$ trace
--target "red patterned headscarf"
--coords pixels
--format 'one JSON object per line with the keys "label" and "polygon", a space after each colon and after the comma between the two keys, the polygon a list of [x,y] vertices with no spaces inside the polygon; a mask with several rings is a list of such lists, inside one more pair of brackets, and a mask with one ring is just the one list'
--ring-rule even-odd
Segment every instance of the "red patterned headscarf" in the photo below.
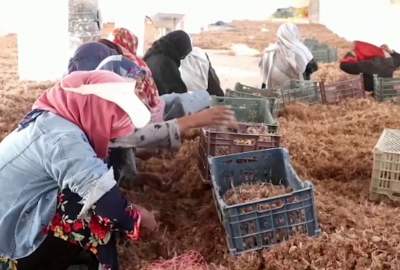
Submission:
{"label": "red patterned headscarf", "polygon": [[137,94],[141,99],[144,103],[148,105],[153,113],[155,122],[161,121],[165,103],[160,99],[157,87],[152,76],[151,71],[143,59],[136,55],[138,44],[138,38],[131,32],[125,28],[116,28],[113,32],[114,37],[112,42],[117,45],[121,50],[123,55],[133,61],[137,65],[146,71],[146,75],[143,81],[137,84]]}
{"label": "red patterned headscarf", "polygon": [[138,46],[138,38],[126,28],[117,28],[113,30],[113,35],[114,37],[113,42],[119,45],[124,48],[130,53],[134,55],[136,55]]}

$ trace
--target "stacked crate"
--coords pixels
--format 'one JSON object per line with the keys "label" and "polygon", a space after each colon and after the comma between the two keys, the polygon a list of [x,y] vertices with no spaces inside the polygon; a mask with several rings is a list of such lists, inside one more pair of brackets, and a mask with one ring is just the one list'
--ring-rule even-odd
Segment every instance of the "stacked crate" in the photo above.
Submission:
{"label": "stacked crate", "polygon": [[[236,85],[235,90],[227,90],[228,97],[212,97],[212,106],[224,105],[230,107],[234,112],[239,123],[236,129],[218,127],[203,129],[201,133],[200,144],[200,164],[203,174],[203,180],[212,185],[215,204],[226,233],[227,244],[232,255],[238,255],[249,251],[267,248],[286,240],[296,234],[318,235],[320,231],[317,219],[315,207],[314,189],[312,183],[300,181],[290,163],[287,150],[279,147],[281,138],[277,118],[280,106],[295,101],[300,101],[312,103],[321,101],[317,83],[293,81],[290,85],[293,91],[267,91],[239,84]],[[266,198],[245,203],[240,203],[229,205],[224,201],[224,195],[229,189],[243,184],[260,182],[283,186],[290,188],[286,194]]]}

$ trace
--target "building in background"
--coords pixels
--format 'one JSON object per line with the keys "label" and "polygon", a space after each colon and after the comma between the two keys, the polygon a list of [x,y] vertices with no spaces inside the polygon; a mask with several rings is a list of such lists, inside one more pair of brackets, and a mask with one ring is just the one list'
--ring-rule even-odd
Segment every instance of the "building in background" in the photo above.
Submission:
{"label": "building in background", "polygon": [[154,41],[167,34],[170,32],[177,30],[184,30],[185,26],[185,15],[176,13],[158,13],[150,17],[146,15],[144,22],[144,52],[148,49]]}

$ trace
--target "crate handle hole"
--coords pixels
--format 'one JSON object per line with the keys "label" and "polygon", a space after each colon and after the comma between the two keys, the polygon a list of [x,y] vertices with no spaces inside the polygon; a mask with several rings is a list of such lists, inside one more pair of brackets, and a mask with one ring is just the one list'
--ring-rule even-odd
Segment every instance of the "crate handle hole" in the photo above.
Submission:
{"label": "crate handle hole", "polygon": [[252,158],[241,158],[236,160],[236,163],[240,164],[247,163],[255,162],[258,160],[254,157]]}

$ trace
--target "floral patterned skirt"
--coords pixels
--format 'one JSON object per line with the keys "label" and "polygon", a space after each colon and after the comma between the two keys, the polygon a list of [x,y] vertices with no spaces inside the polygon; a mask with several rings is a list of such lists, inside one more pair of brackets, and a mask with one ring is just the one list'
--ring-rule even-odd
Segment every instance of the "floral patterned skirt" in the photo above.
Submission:
{"label": "floral patterned skirt", "polygon": [[[127,213],[133,220],[135,225],[133,231],[121,231],[116,226],[116,222],[107,217],[96,215],[96,205],[93,206],[84,218],[77,218],[82,206],[80,196],[68,190],[64,190],[58,197],[58,201],[56,213],[49,226],[45,229],[45,233],[77,245],[95,254],[103,270],[114,270],[118,269],[118,261],[116,247],[116,239],[117,234],[122,235],[132,240],[138,240],[140,236],[139,234],[140,222],[140,213],[130,204],[126,209]],[[0,270],[16,270],[18,262],[0,257]]]}

